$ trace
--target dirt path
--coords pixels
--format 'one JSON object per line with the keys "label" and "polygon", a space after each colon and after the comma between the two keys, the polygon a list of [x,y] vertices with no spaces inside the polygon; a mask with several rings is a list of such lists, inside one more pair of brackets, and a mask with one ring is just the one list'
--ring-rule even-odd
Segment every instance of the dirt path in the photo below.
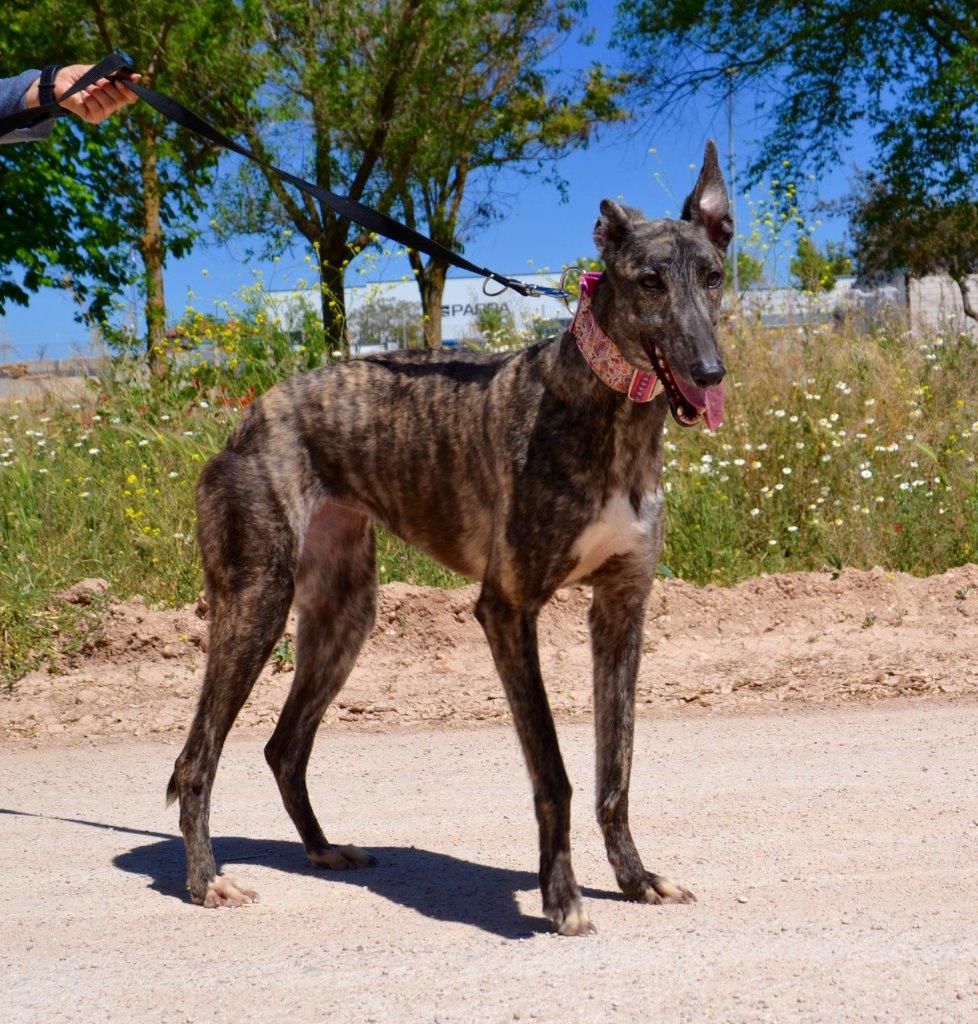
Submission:
{"label": "dirt path", "polygon": [[[733,588],[702,588],[676,581],[658,581],[650,602],[639,691],[640,711],[657,713],[690,704],[734,710],[807,702],[820,703],[914,695],[978,697],[978,566],[971,564],[925,580],[885,571],[795,574],[756,578]],[[81,654],[63,658],[55,673],[35,671],[0,699],[0,736],[40,740],[171,734],[184,731],[193,712],[206,648],[206,624],[191,608],[159,612],[133,601],[109,606],[100,627],[92,631]],[[327,724],[356,729],[505,720],[509,716],[482,632],[472,614],[476,590],[441,591],[392,584],[382,588],[377,625],[348,684],[326,716]],[[581,587],[560,593],[540,618],[541,657],[552,704],[559,716],[574,719],[590,715],[590,658],[587,629],[588,592]],[[264,735],[278,714],[292,677],[283,661],[266,671],[239,719],[240,726],[261,726]]]}
{"label": "dirt path", "polygon": [[313,796],[334,839],[364,844],[379,856],[379,868],[331,875],[308,870],[254,736],[236,736],[228,746],[215,793],[214,826],[219,859],[262,894],[262,904],[239,911],[203,911],[182,900],[182,856],[174,810],[164,811],[162,795],[176,742],[56,746],[8,745],[0,754],[4,786],[0,819],[0,1005],[6,1021],[273,1022],[608,1022],[972,1022],[978,1019],[978,703],[917,700],[825,710],[796,707],[773,713],[717,714],[691,708],[640,723],[632,803],[634,830],[649,864],[694,888],[701,901],[693,907],[650,908],[619,901],[589,809],[593,759],[589,726],[564,722],[560,731],[575,787],[575,864],[600,934],[590,939],[560,939],[545,931],[535,887],[535,832],[527,783],[510,728],[372,731],[334,728],[321,737],[312,768]]}

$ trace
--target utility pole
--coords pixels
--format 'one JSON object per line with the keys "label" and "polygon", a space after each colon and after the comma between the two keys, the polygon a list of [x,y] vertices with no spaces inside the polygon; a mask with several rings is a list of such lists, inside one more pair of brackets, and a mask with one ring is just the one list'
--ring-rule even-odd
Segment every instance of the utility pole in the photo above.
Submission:
{"label": "utility pole", "polygon": [[728,173],[730,193],[731,209],[734,225],[734,232],[731,242],[732,290],[736,300],[740,293],[739,282],[738,249],[736,228],[737,224],[736,202],[737,192],[735,156],[734,116],[734,78],[736,74],[736,69],[731,67],[726,70],[728,83],[727,96],[728,120]]}
{"label": "utility pole", "polygon": [[10,340],[9,336],[4,332],[0,334],[0,363],[6,362],[17,354],[17,350]]}

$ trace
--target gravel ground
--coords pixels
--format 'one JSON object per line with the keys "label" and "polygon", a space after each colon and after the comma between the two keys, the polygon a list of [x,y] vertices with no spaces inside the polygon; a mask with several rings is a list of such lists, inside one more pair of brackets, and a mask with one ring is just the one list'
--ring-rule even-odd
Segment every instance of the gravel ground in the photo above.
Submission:
{"label": "gravel ground", "polygon": [[311,770],[313,796],[332,839],[369,847],[381,863],[368,871],[333,874],[308,869],[252,732],[231,738],[215,790],[213,825],[218,855],[233,876],[259,890],[262,903],[237,911],[204,911],[185,902],[175,810],[163,810],[163,788],[178,747],[174,740],[35,747],[9,740],[0,754],[5,789],[0,816],[0,1017],[6,1021],[168,1021],[495,1022],[518,1020],[565,1022],[973,1022],[978,1020],[978,788],[976,774],[978,704],[931,699],[733,714],[690,709],[640,721],[632,800],[634,832],[649,866],[692,888],[701,900],[694,906],[646,907],[619,900],[590,811],[593,762],[590,727],[568,721],[560,726],[566,757],[576,786],[574,845],[577,872],[599,935],[584,940],[553,937],[542,919],[535,884],[535,830],[528,787],[513,734],[501,726],[388,731],[325,728]]}

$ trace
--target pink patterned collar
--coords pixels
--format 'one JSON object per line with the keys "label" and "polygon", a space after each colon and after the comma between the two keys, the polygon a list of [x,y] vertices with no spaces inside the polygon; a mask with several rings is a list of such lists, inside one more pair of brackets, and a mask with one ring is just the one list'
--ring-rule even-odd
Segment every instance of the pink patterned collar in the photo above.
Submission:
{"label": "pink patterned collar", "polygon": [[591,306],[595,287],[602,275],[598,271],[581,274],[579,304],[570,328],[575,337],[577,347],[592,370],[604,384],[616,391],[627,395],[630,400],[639,403],[649,402],[664,390],[655,373],[636,369],[628,363],[615,343],[600,329],[595,320]]}

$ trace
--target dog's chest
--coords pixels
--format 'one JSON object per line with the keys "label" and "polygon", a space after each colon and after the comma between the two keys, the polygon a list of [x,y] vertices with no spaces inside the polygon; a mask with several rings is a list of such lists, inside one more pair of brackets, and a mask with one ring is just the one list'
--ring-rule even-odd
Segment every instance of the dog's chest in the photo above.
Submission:
{"label": "dog's chest", "polygon": [[614,493],[602,507],[597,517],[583,530],[574,543],[571,553],[576,564],[565,582],[569,584],[586,577],[613,556],[648,552],[651,533],[662,508],[661,492],[644,496],[637,512],[625,493]]}

